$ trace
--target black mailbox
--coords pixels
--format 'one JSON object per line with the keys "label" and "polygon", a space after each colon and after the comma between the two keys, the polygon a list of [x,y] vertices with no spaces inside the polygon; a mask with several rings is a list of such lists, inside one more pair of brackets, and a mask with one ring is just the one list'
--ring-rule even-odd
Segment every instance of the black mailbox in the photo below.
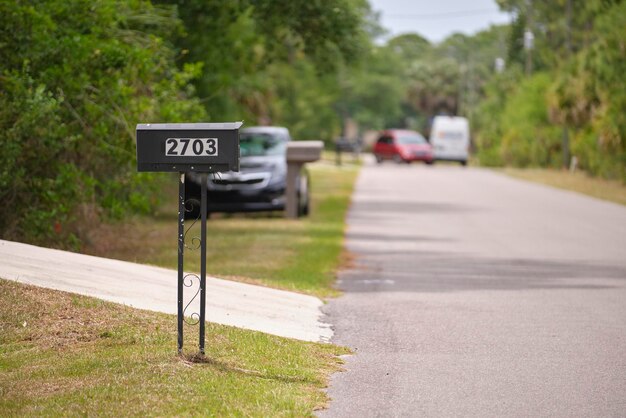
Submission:
{"label": "black mailbox", "polygon": [[177,123],[155,124],[138,124],[136,128],[138,172],[214,172],[239,171],[239,132],[242,122],[231,123]]}

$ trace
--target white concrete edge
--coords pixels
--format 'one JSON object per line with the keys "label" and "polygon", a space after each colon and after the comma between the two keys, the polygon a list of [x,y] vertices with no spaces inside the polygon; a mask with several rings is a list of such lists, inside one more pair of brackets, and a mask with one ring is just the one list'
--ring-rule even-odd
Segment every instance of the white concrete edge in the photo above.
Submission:
{"label": "white concrete edge", "polygon": [[[28,284],[90,296],[136,308],[172,314],[176,314],[176,271],[158,267],[39,247],[27,244],[0,240],[0,277]],[[329,342],[333,334],[331,325],[323,321],[324,315],[320,309],[325,303],[317,297],[288,291],[226,280],[207,276],[207,320],[218,323],[306,341]],[[105,287],[85,280],[84,275],[107,283]],[[146,292],[131,292],[136,285],[145,287]],[[127,280],[125,275],[132,276],[132,280]]]}

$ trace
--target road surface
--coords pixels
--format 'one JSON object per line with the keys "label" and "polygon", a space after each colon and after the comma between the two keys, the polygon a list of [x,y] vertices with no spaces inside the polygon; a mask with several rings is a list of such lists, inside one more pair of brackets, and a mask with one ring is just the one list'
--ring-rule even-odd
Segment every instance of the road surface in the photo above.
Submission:
{"label": "road surface", "polygon": [[340,286],[346,293],[326,306],[336,332],[333,342],[351,347],[356,353],[346,359],[346,372],[334,374],[329,391],[332,401],[322,417],[425,416],[521,417],[626,416],[626,207],[573,193],[513,179],[487,170],[451,166],[397,165],[365,165],[358,181],[348,221],[347,247],[355,256],[354,266],[340,274]]}

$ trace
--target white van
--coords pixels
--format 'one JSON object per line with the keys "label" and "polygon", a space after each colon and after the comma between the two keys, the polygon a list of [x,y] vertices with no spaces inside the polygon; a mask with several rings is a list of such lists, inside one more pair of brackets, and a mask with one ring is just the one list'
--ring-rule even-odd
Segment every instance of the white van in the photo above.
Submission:
{"label": "white van", "polygon": [[436,116],[433,121],[430,134],[430,143],[433,147],[435,160],[452,161],[457,161],[466,166],[469,155],[470,139],[469,124],[467,119],[463,117],[443,116]]}

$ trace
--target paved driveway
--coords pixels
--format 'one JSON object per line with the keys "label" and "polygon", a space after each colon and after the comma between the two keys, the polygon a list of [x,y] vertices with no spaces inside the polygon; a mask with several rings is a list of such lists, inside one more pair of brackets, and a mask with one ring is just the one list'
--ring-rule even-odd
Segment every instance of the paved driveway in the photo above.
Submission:
{"label": "paved driveway", "polygon": [[[177,314],[177,271],[162,268],[44,248],[15,242],[0,240],[0,277],[29,284],[91,296],[144,309]],[[208,321],[309,341],[327,341],[333,335],[329,325],[321,321],[321,307],[323,302],[316,297],[264,287],[207,277],[206,301],[206,317]],[[199,285],[197,280],[185,292],[185,305],[191,300]],[[189,307],[188,313],[199,312],[198,297]]]}
{"label": "paved driveway", "polygon": [[626,416],[626,207],[547,187],[516,180],[485,170],[439,165],[433,166],[366,165],[360,176],[349,217],[347,247],[355,256],[355,266],[340,274],[340,286],[346,293],[326,307],[336,328],[333,342],[351,347],[357,353],[347,359],[346,372],[334,375],[329,393],[333,399],[328,410],[319,415],[335,417],[406,416],[464,416],[487,417],[514,416]]}

